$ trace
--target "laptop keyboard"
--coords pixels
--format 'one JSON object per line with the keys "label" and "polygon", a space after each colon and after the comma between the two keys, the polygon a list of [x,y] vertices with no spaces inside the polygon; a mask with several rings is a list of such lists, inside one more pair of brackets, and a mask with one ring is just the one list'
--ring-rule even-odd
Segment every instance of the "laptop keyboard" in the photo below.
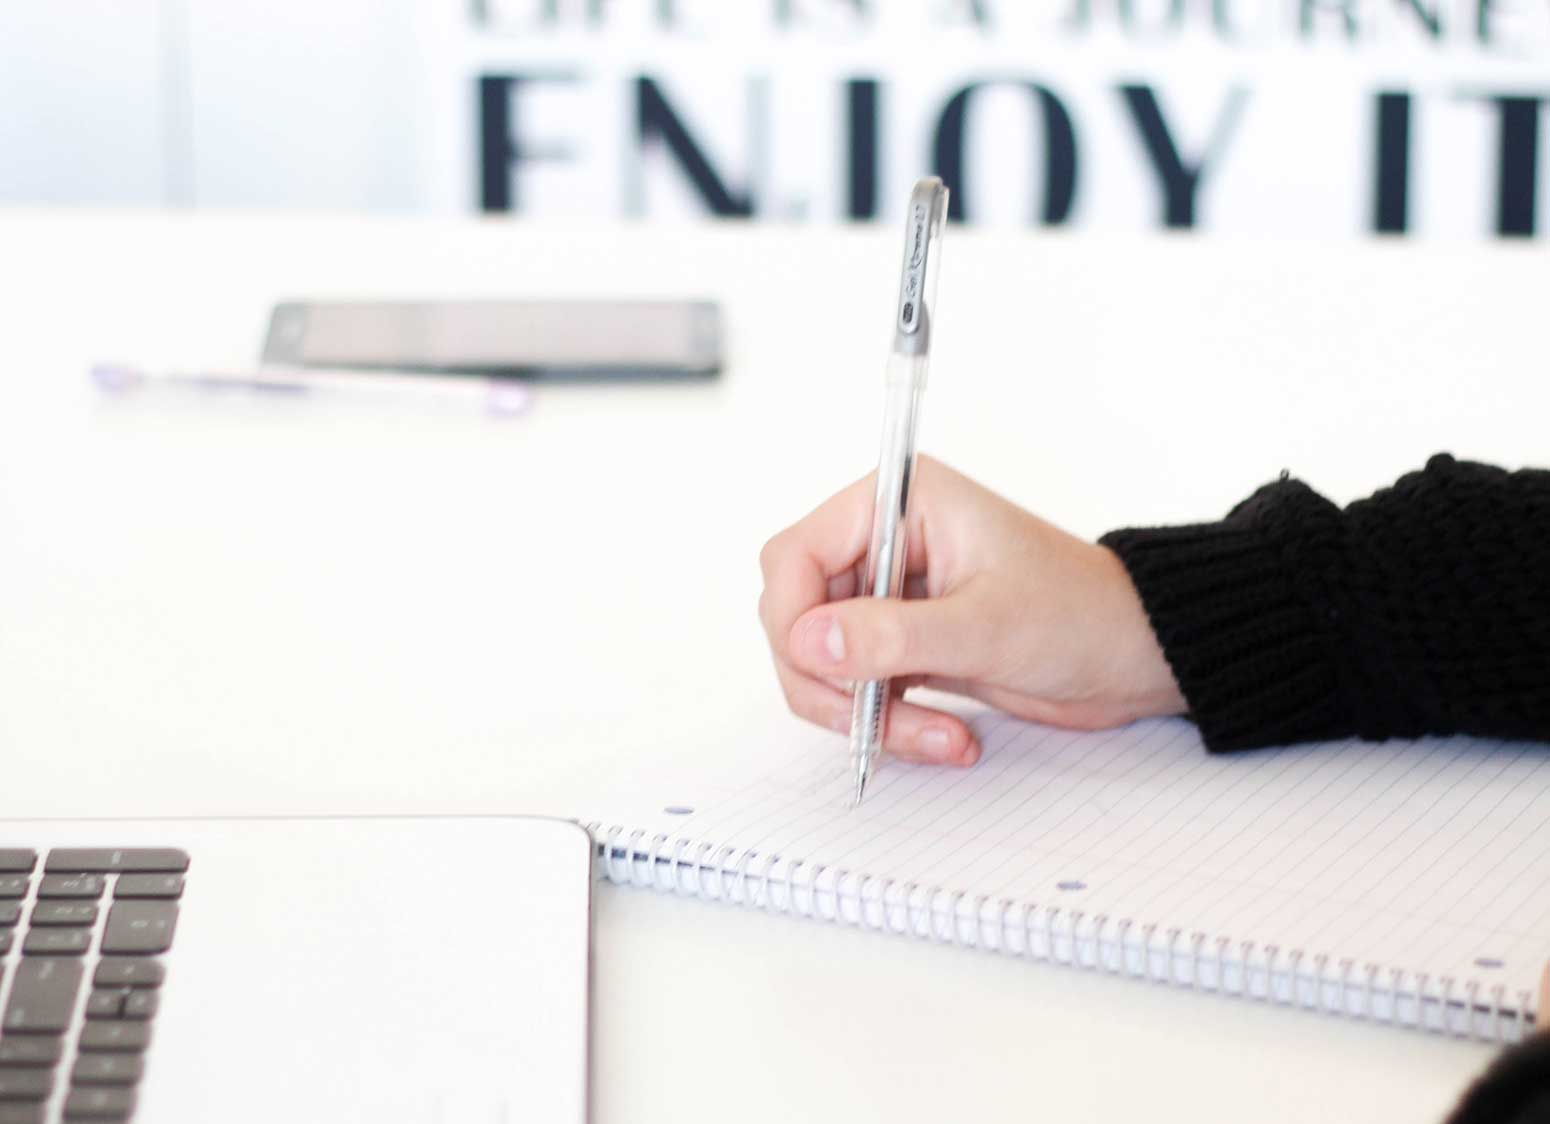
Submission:
{"label": "laptop keyboard", "polygon": [[46,1121],[124,1121],[131,1118],[166,969],[157,957],[171,948],[189,857],[175,849],[57,848],[42,856],[29,849],[0,849],[0,1114],[0,1124],[39,1124]]}

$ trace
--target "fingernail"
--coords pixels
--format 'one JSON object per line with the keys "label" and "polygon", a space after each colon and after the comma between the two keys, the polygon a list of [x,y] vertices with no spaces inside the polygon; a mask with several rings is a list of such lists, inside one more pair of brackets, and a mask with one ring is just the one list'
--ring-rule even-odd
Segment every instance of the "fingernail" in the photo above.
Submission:
{"label": "fingernail", "polygon": [[832,620],[824,638],[826,652],[832,662],[837,663],[841,662],[845,656],[845,645],[843,633],[838,620]]}
{"label": "fingernail", "polygon": [[944,758],[948,755],[951,745],[951,735],[945,729],[933,727],[923,731],[920,737],[920,746],[922,751],[933,758],[940,759]]}
{"label": "fingernail", "polygon": [[804,627],[803,645],[813,659],[821,663],[838,664],[845,658],[845,646],[843,632],[838,621],[833,618],[824,618],[820,617],[808,622]]}

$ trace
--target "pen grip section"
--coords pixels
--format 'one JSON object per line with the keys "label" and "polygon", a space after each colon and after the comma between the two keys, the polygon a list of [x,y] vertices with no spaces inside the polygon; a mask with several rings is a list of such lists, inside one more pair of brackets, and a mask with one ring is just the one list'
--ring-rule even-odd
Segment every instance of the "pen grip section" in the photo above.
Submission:
{"label": "pen grip section", "polygon": [[[868,552],[863,594],[876,597],[902,596],[907,555],[908,509],[916,465],[916,432],[924,385],[925,357],[893,354],[886,377],[886,406],[874,500],[873,527]],[[880,749],[885,730],[889,692],[887,680],[856,683],[853,702],[851,751],[853,758],[873,758]]]}
{"label": "pen grip section", "polygon": [[873,527],[868,550],[865,590],[870,596],[895,597],[902,593],[907,547],[907,513],[916,464],[916,432],[924,387],[925,357],[895,355],[890,358],[886,388],[886,401],[874,501]]}

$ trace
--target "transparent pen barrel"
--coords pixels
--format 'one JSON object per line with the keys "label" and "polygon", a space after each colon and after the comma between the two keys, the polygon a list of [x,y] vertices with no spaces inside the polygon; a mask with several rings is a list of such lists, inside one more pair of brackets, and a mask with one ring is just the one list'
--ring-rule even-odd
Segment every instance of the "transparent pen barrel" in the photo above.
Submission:
{"label": "transparent pen barrel", "polygon": [[[890,355],[886,380],[886,400],[881,452],[874,501],[873,533],[869,544],[863,594],[880,597],[902,596],[907,552],[907,510],[916,467],[916,424],[925,384],[926,356]],[[888,694],[887,680],[856,683],[853,705],[852,758],[871,757],[878,752],[884,731]]]}

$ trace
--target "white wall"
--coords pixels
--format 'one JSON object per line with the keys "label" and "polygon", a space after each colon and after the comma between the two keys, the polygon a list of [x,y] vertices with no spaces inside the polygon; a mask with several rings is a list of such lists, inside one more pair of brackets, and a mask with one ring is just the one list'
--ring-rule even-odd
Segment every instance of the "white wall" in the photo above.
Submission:
{"label": "white wall", "polygon": [[[968,83],[984,83],[965,116],[962,200],[972,221],[1024,226],[1041,218],[1051,139],[1040,101],[1016,83],[1038,83],[1058,104],[1072,130],[1077,175],[1064,223],[1106,231],[1163,225],[1163,181],[1124,86],[1144,86],[1184,162],[1206,161],[1193,194],[1192,224],[1224,232],[1340,238],[1374,230],[1378,170],[1377,95],[1409,94],[1407,233],[1426,237],[1479,239],[1525,223],[1521,192],[1516,220],[1499,213],[1504,97],[1520,98],[1508,166],[1533,167],[1533,233],[1550,229],[1550,3],[1538,0],[664,0],[8,0],[0,6],[0,203],[145,204],[460,212],[480,207],[480,76],[523,76],[508,100],[513,136],[544,155],[512,164],[509,179],[518,209],[541,218],[705,215],[707,207],[675,153],[638,137],[639,78],[648,76],[728,190],[763,219],[836,220],[850,215],[846,81],[877,80],[877,217],[891,218],[912,179],[933,169],[933,140],[951,97]],[[1532,153],[1521,126],[1536,113]]]}
{"label": "white wall", "polygon": [[0,4],[0,202],[144,205],[169,199],[169,150],[178,139],[168,131],[170,102],[163,95],[165,43],[169,33],[161,0],[84,0],[63,4],[10,0]]}

